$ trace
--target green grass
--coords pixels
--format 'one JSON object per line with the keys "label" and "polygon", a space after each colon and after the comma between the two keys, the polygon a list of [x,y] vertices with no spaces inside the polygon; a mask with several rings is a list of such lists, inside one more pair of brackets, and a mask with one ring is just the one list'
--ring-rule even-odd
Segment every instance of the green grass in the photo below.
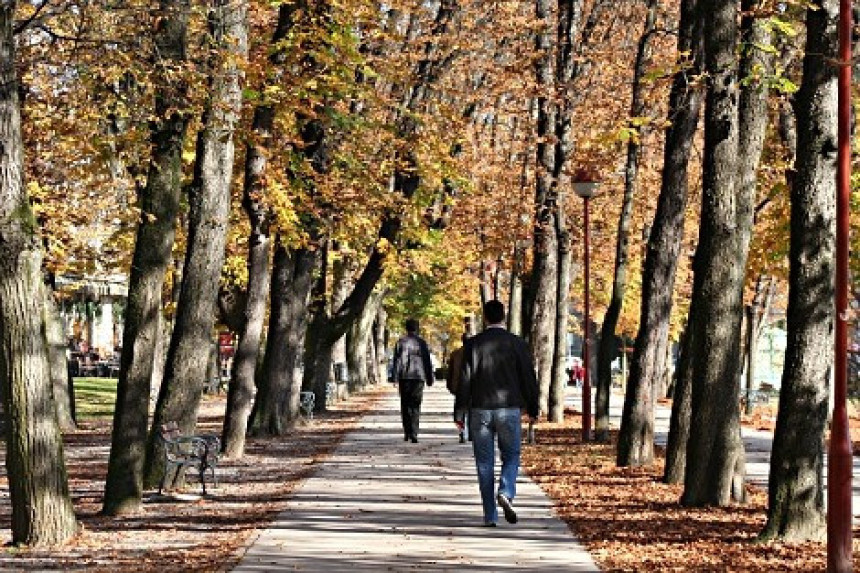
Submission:
{"label": "green grass", "polygon": [[74,379],[75,401],[78,420],[111,418],[114,413],[114,406],[116,397],[117,379],[111,378],[82,377]]}

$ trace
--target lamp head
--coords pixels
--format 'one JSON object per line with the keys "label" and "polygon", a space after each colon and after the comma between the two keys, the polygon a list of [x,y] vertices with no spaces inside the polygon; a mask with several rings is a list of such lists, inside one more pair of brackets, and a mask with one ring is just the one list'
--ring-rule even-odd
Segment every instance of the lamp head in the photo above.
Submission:
{"label": "lamp head", "polygon": [[600,184],[600,177],[595,171],[588,167],[579,167],[573,175],[572,180],[573,188],[577,195],[585,199],[591,198],[596,192]]}

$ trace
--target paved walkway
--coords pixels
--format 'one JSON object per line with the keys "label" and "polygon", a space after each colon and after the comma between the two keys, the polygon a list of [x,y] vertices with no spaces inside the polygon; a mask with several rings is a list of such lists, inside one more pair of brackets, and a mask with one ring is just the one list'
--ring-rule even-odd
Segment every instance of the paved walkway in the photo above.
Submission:
{"label": "paved walkway", "polygon": [[365,416],[358,430],[349,433],[330,458],[298,489],[288,507],[252,544],[234,571],[245,572],[294,570],[314,572],[331,571],[377,572],[386,571],[458,571],[464,568],[477,571],[598,571],[589,554],[575,541],[566,525],[554,515],[550,501],[535,483],[521,474],[515,503],[520,521],[512,526],[501,520],[497,528],[481,527],[482,517],[471,446],[458,444],[456,429],[451,420],[452,399],[442,383],[425,390],[419,444],[404,442],[399,413],[399,398],[393,388],[374,411]]}

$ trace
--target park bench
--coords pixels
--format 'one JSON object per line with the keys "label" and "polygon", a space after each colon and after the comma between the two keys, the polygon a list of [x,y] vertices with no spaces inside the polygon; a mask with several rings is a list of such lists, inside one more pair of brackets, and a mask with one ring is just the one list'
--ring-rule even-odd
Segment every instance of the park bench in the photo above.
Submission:
{"label": "park bench", "polygon": [[168,477],[172,472],[171,488],[175,485],[180,476],[189,468],[195,469],[199,477],[203,494],[206,495],[206,470],[210,471],[213,483],[217,488],[217,480],[215,469],[220,456],[221,445],[219,437],[212,435],[183,435],[175,422],[169,422],[161,426],[159,436],[164,446],[164,473],[157,492],[161,494]]}
{"label": "park bench", "polygon": [[307,420],[313,419],[313,414],[315,407],[315,393],[311,391],[302,391],[300,394],[300,411]]}

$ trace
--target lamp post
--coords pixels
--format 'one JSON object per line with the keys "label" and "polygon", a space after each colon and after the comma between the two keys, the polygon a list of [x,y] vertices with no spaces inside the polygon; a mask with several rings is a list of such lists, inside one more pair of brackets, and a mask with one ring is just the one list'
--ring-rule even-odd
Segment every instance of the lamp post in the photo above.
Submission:
{"label": "lamp post", "polygon": [[852,571],[852,459],[847,410],[847,344],[848,324],[849,208],[851,163],[851,96],[852,50],[851,46],[852,26],[852,0],[840,0],[838,100],[838,151],[836,205],[836,250],[835,311],[834,402],[828,460],[827,559],[827,572],[840,573]]}
{"label": "lamp post", "polygon": [[573,175],[573,188],[576,194],[584,200],[584,318],[582,354],[583,352],[582,423],[582,441],[586,442],[591,440],[591,407],[590,348],[589,325],[590,321],[589,294],[590,265],[589,254],[589,206],[590,200],[596,192],[599,185],[598,178],[592,173],[584,169],[580,169]]}

